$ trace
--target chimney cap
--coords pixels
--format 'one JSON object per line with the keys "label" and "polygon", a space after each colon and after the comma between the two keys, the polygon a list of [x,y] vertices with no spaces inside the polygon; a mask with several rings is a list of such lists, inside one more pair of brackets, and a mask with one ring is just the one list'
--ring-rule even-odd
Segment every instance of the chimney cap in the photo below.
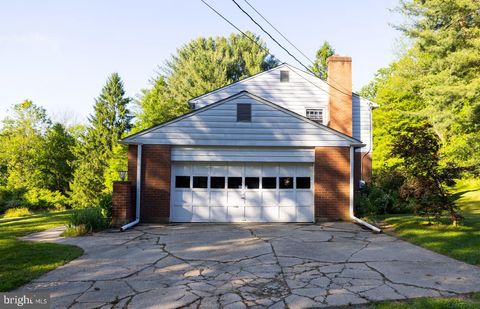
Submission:
{"label": "chimney cap", "polygon": [[348,56],[344,56],[338,55],[335,54],[327,58],[327,65],[330,62],[352,62],[352,57]]}

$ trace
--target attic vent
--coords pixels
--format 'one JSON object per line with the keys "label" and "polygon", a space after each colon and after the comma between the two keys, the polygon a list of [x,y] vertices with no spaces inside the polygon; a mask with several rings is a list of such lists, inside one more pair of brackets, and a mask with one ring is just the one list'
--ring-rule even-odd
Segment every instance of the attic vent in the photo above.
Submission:
{"label": "attic vent", "polygon": [[289,71],[281,70],[280,73],[280,82],[289,82]]}
{"label": "attic vent", "polygon": [[307,109],[306,112],[306,117],[318,123],[323,124],[324,124],[324,109]]}
{"label": "attic vent", "polygon": [[246,104],[241,103],[237,104],[237,122],[251,122],[251,104]]}

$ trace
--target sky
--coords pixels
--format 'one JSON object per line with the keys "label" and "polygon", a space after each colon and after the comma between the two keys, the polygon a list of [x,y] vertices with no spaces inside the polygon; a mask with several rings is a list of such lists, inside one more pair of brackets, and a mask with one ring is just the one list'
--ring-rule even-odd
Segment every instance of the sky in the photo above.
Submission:
{"label": "sky", "polygon": [[[149,87],[149,81],[176,50],[190,40],[202,36],[225,36],[237,31],[206,7],[200,0],[165,1],[135,0],[81,0],[74,1],[0,0],[0,120],[4,117],[13,104],[29,99],[36,104],[44,107],[54,120],[70,123],[82,123],[93,110],[94,98],[97,97],[109,74],[117,71],[123,79],[128,97],[137,97],[141,89]],[[353,89],[358,90],[369,82],[379,68],[387,66],[396,56],[395,48],[400,33],[389,24],[401,24],[402,17],[392,11],[398,4],[398,0],[344,0],[340,1],[318,0],[283,1],[279,0],[247,0],[306,55],[312,58],[325,39],[333,46],[338,54],[351,56],[353,60]],[[301,67],[258,28],[230,0],[205,0],[241,29],[251,31],[259,35],[266,41],[271,53],[284,62]],[[241,0],[236,1],[246,9],[292,52],[296,52]],[[298,58],[309,64],[297,51]]]}

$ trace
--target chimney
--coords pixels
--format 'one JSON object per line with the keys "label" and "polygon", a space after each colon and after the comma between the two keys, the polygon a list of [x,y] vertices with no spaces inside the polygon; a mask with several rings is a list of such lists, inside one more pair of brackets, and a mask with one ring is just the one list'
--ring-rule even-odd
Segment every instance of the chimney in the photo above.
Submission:
{"label": "chimney", "polygon": [[327,59],[328,74],[327,79],[329,85],[329,119],[328,126],[347,135],[352,136],[352,61],[351,57],[334,55]]}

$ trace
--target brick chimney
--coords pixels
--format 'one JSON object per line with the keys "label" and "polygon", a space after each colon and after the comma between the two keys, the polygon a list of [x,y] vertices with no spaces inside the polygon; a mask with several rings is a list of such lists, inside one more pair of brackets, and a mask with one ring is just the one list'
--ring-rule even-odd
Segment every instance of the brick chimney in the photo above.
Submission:
{"label": "brick chimney", "polygon": [[329,89],[329,119],[328,126],[347,135],[352,136],[352,61],[351,57],[334,55],[327,59],[328,73],[327,81],[330,86]]}

